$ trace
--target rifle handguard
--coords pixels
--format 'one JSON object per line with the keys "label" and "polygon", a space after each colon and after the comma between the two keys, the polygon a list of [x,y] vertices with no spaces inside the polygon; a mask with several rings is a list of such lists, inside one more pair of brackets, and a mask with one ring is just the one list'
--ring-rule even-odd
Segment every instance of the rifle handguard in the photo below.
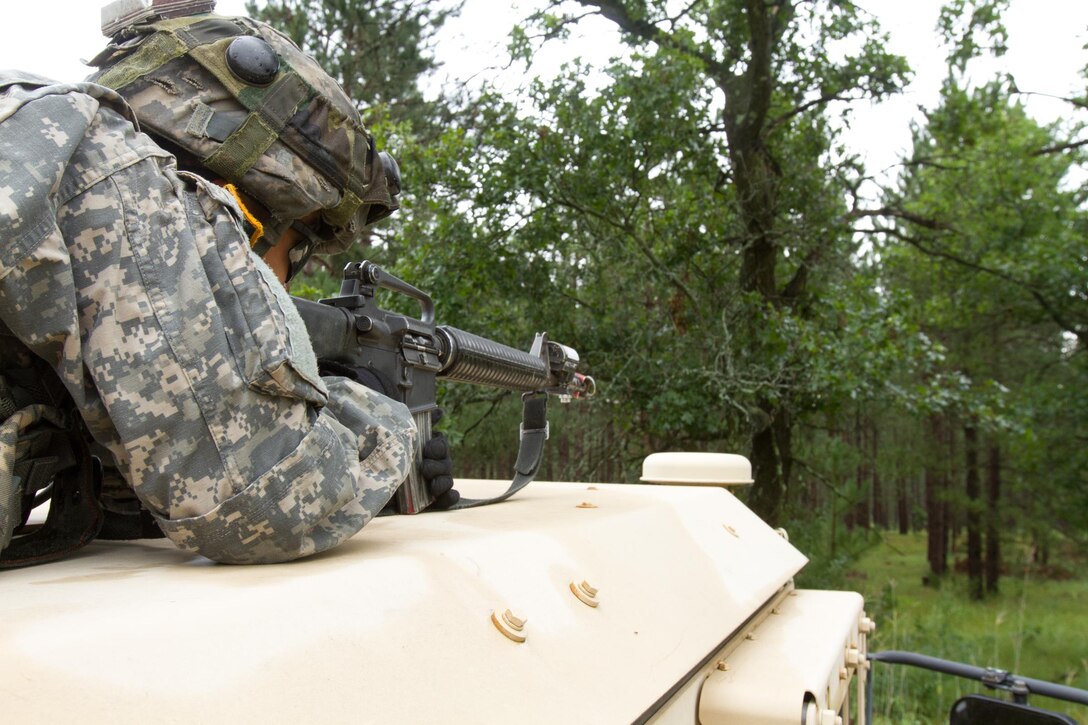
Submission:
{"label": "rifle handguard", "polygon": [[548,348],[548,358],[538,354],[523,352],[471,333],[447,326],[439,326],[436,331],[442,348],[438,355],[442,367],[437,376],[448,380],[525,392],[541,390],[579,397],[588,397],[596,391],[593,378],[576,374],[577,357],[570,349],[548,341],[542,336],[538,336],[538,344],[534,344],[534,350]]}

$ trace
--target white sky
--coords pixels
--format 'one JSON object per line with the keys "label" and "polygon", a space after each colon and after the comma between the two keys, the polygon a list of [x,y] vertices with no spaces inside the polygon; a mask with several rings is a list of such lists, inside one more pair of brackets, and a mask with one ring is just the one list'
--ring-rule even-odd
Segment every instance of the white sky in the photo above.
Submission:
{"label": "white sky", "polygon": [[[875,107],[857,107],[849,142],[867,157],[871,173],[887,168],[909,147],[909,120],[917,115],[918,105],[933,106],[944,71],[943,56],[934,31],[941,0],[856,0],[857,4],[876,14],[891,35],[891,50],[905,55],[915,71],[915,79],[905,93]],[[998,67],[1013,72],[1020,90],[1063,96],[1082,93],[1088,82],[1077,75],[1088,63],[1088,0],[1013,0],[1004,21],[1010,33],[1009,53],[999,64],[984,69],[979,78]],[[87,74],[79,59],[93,57],[105,43],[99,32],[101,4],[92,0],[41,0],[33,3],[6,1],[0,24],[0,68],[18,68],[61,80],[79,80]],[[502,71],[495,66],[503,61],[508,29],[519,16],[519,11],[494,0],[467,0],[463,16],[449,28],[437,54],[451,77],[466,78],[474,75],[492,77]],[[537,67],[554,68],[564,58],[576,53],[602,63],[617,46],[605,21],[588,27],[571,47],[550,46]],[[1069,105],[1032,96],[1028,107],[1039,120],[1050,121],[1070,115]],[[244,14],[244,0],[218,0],[217,12],[226,15]],[[533,0],[520,0],[520,7],[530,7]]]}

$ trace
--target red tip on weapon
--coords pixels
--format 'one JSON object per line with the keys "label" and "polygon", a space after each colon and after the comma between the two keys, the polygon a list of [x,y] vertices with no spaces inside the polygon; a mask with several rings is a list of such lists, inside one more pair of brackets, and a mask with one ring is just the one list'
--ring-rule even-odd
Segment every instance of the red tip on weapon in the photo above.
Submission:
{"label": "red tip on weapon", "polygon": [[572,396],[577,399],[583,399],[593,397],[596,393],[596,384],[594,378],[590,376],[578,373],[574,373],[573,378],[574,385],[572,385]]}

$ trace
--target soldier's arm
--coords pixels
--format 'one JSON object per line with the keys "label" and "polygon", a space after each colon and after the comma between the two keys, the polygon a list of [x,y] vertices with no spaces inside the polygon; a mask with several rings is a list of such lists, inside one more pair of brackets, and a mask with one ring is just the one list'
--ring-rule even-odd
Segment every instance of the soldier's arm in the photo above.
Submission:
{"label": "soldier's arm", "polygon": [[[90,106],[87,96],[73,106],[72,96],[53,96],[23,109],[27,123],[38,123],[66,160],[56,195],[56,220],[28,238],[0,281],[0,313],[29,346],[52,363],[74,397],[94,435],[111,450],[123,474],[175,544],[218,561],[241,563],[281,562],[328,549],[354,534],[378,512],[408,471],[413,431],[406,408],[343,378],[324,383],[305,358],[308,346],[273,287],[276,282],[249,250],[234,208],[210,185],[174,174],[171,160],[114,111]],[[19,159],[22,183],[33,186],[44,157],[39,153]]]}

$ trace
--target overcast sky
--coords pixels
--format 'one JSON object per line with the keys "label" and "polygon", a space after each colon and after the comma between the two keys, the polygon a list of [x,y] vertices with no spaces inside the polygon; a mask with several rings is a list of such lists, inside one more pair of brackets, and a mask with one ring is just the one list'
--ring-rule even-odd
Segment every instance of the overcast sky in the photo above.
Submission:
{"label": "overcast sky", "polygon": [[[856,0],[858,5],[876,14],[891,35],[891,50],[906,56],[915,71],[914,81],[905,93],[875,108],[857,108],[850,142],[866,155],[873,173],[892,164],[909,146],[908,123],[919,105],[933,106],[944,70],[943,57],[934,29],[941,0]],[[1087,82],[1077,74],[1088,64],[1088,0],[1013,0],[1005,21],[1010,33],[1009,54],[1000,64],[980,70],[979,76],[1001,69],[1013,72],[1020,90],[1063,96],[1083,91]],[[0,29],[0,68],[18,68],[61,80],[80,80],[88,70],[78,60],[94,56],[105,43],[100,33],[100,4],[94,0],[39,0],[35,2],[6,2]],[[455,77],[497,75],[496,60],[502,58],[508,30],[520,12],[494,0],[467,0],[463,16],[448,29],[437,55],[446,65],[446,72]],[[572,52],[603,62],[615,46],[606,31],[610,26],[604,22],[590,27],[572,47],[551,46],[540,67],[553,67]],[[1032,96],[1029,108],[1035,116],[1047,122],[1069,114],[1069,105]],[[219,0],[217,12],[225,15],[244,14],[244,0]],[[521,0],[520,7],[530,7],[533,0]]]}

